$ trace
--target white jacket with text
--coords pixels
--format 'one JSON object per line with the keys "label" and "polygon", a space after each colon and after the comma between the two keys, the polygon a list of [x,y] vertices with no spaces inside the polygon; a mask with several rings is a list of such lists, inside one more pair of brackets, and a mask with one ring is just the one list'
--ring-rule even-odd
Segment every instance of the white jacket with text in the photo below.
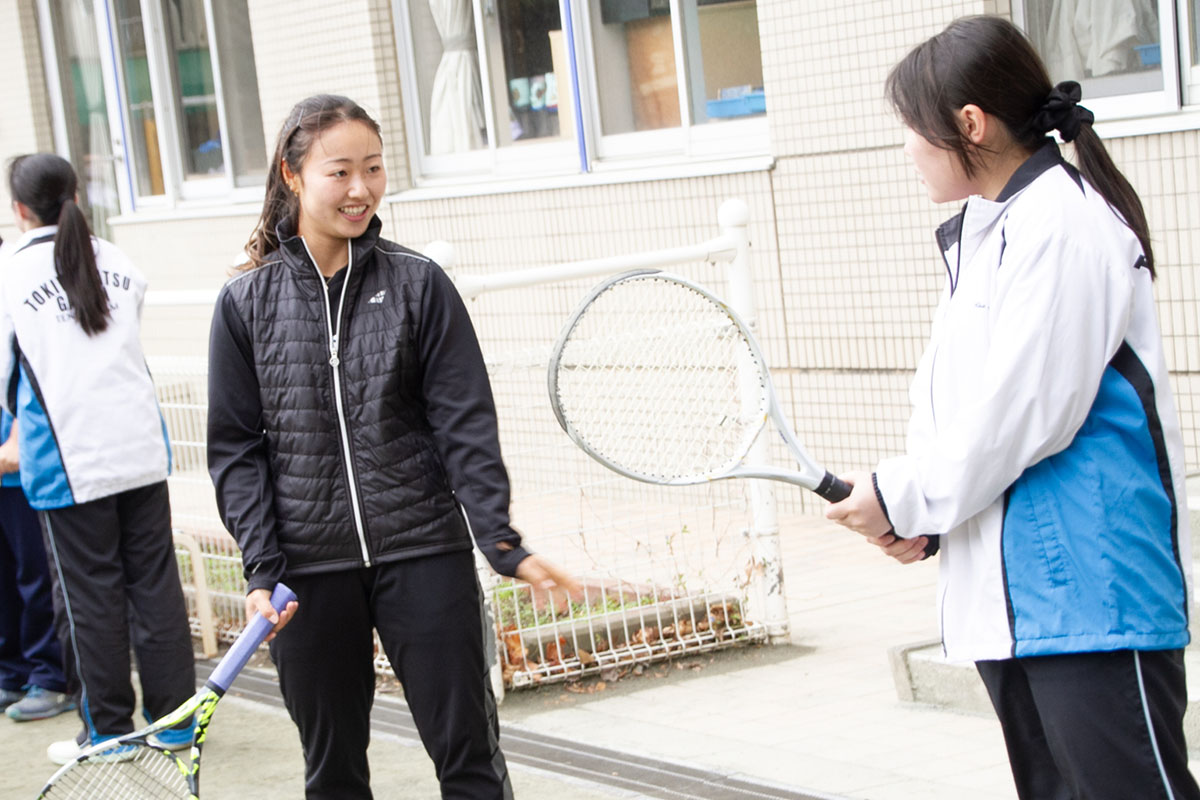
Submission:
{"label": "white jacket with text", "polygon": [[99,335],[87,336],[78,323],[57,277],[53,258],[55,225],[28,231],[0,256],[0,378],[3,382],[3,404],[20,421],[21,483],[33,508],[52,509],[83,503],[164,480],[171,466],[166,430],[140,343],[140,321],[146,281],[141,272],[111,242],[93,238],[96,256],[112,319]]}

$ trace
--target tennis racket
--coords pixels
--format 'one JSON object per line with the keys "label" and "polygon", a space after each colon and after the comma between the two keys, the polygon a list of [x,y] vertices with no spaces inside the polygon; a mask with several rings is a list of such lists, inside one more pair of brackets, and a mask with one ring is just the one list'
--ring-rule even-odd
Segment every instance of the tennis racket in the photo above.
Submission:
{"label": "tennis racket", "polygon": [[[727,304],[688,279],[655,270],[640,270],[615,276],[598,285],[574,312],[556,342],[550,359],[548,380],[551,405],[562,428],[588,454],[617,473],[642,481],[666,485],[687,485],[731,478],[762,478],[783,481],[805,487],[833,503],[848,496],[851,487],[821,467],[799,443],[780,410],[766,362],[748,327]],[[799,466],[795,471],[742,463],[770,417]]]}
{"label": "tennis racket", "polygon": [[[38,797],[56,800],[143,800],[163,798],[198,799],[200,756],[208,725],[219,700],[274,626],[267,618],[256,613],[211,674],[204,687],[178,708],[138,731],[101,742],[85,750],[53,775]],[[195,717],[195,729],[190,755],[183,757],[156,744],[151,736],[191,718]],[[271,603],[278,612],[297,596],[281,582],[272,592]]]}

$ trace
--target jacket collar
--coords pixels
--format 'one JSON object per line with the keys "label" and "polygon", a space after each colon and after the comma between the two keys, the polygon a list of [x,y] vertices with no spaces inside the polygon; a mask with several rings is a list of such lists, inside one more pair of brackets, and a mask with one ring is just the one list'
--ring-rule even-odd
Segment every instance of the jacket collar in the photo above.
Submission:
{"label": "jacket collar", "polygon": [[[276,225],[276,233],[279,243],[279,253],[287,265],[306,274],[313,274],[314,266],[309,258],[304,242],[286,218]],[[378,216],[374,214],[365,232],[351,242],[351,251],[354,264],[360,264],[372,251],[379,240],[382,224]]]}
{"label": "jacket collar", "polygon": [[58,225],[50,225],[31,229],[23,233],[12,247],[12,251],[5,251],[15,253],[33,245],[53,241],[58,229]]}
{"label": "jacket collar", "polygon": [[1082,190],[1083,182],[1077,170],[1064,159],[1055,141],[1048,136],[1036,151],[1018,167],[994,201],[978,196],[971,196],[960,212],[937,227],[936,238],[948,272],[952,293],[957,286],[961,264],[969,262],[991,227],[1001,216],[1012,199],[1044,173],[1058,166],[1063,167]]}
{"label": "jacket collar", "polygon": [[[937,230],[937,237],[943,253],[959,242],[967,212],[971,208],[971,222],[976,225],[982,217],[998,215],[1009,201],[1045,172],[1057,166],[1063,166],[1082,190],[1082,179],[1077,170],[1063,158],[1055,141],[1047,137],[1040,148],[1018,167],[995,200],[991,201],[974,195],[958,214],[941,224]],[[977,209],[984,214],[976,214]]]}
{"label": "jacket collar", "polygon": [[1064,160],[1055,141],[1047,136],[1040,148],[1031,155],[1015,172],[997,197],[995,202],[1003,204],[1029,185],[1043,173],[1057,166],[1063,166],[1082,189],[1082,180],[1077,170]]}

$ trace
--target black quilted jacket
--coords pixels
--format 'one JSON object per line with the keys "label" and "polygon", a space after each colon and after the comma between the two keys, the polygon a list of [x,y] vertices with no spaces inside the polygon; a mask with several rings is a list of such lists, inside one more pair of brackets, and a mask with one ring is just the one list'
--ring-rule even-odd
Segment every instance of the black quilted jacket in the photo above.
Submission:
{"label": "black quilted jacket", "polygon": [[340,570],[472,547],[460,503],[482,552],[497,571],[510,576],[526,553],[508,519],[509,483],[500,455],[492,393],[477,340],[464,305],[446,273],[425,257],[379,237],[380,223],[376,217],[364,235],[352,242],[347,266],[326,286],[299,237],[280,229],[281,248],[262,266],[230,280],[219,295],[212,323],[209,372],[208,461],[222,518],[241,548],[250,589],[270,588],[285,575]]}

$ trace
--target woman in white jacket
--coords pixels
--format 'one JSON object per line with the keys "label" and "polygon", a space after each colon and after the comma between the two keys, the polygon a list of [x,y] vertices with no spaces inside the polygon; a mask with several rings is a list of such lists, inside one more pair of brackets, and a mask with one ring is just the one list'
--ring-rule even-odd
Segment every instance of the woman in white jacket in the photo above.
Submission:
{"label": "woman in white jacket", "polygon": [[[166,433],[138,336],[146,279],[114,245],[92,237],[76,199],[76,176],[69,162],[53,154],[19,156],[10,165],[9,186],[17,223],[23,234],[0,263],[0,370],[4,405],[19,421],[21,436],[20,482],[31,505],[40,512],[54,586],[55,618],[66,667],[76,680],[83,729],[75,739],[52,744],[47,755],[57,763],[67,763],[83,746],[132,731],[135,696],[130,677],[130,646],[136,654],[145,716],[156,719],[186,700],[195,690],[191,636],[173,548],[167,487],[169,455]],[[160,743],[175,749],[191,745],[191,729],[164,731]]]}
{"label": "woman in white jacket", "polygon": [[[1036,53],[1020,31],[1000,17],[960,19],[907,55],[888,76],[888,95],[907,127],[906,151],[934,202],[965,201],[962,212],[937,230],[948,278],[914,382],[907,453],[881,461],[873,472],[847,475],[855,490],[826,513],[903,562],[915,561],[940,545],[939,615],[947,657],[975,662],[1001,721],[1019,796],[1023,798],[1200,798],[1189,769],[1181,718],[1187,701],[1182,652],[1188,641],[1190,541],[1184,499],[1183,447],[1152,301],[1154,260],[1142,204],[1091,128],[1093,114],[1078,105],[1080,85],[1068,81],[1053,88]],[[1079,169],[1066,162],[1048,133],[1055,130],[1074,145]]]}

